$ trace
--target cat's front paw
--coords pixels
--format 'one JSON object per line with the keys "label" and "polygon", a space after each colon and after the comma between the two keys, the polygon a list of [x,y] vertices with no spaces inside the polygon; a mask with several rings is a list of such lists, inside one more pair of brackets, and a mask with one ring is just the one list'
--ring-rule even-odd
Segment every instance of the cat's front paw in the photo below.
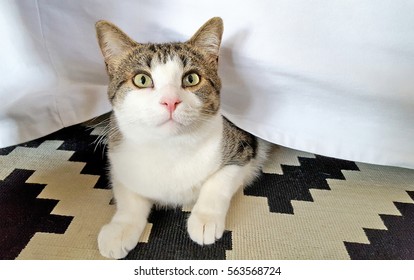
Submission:
{"label": "cat's front paw", "polygon": [[192,240],[200,245],[206,245],[213,244],[216,240],[221,238],[223,235],[225,227],[225,215],[215,214],[208,214],[195,212],[190,215],[188,220],[187,225],[189,235]]}
{"label": "cat's front paw", "polygon": [[125,257],[137,244],[140,236],[143,230],[138,226],[133,224],[115,223],[110,223],[104,226],[103,226],[98,236],[98,245],[100,253],[105,257],[110,258],[119,259]]}

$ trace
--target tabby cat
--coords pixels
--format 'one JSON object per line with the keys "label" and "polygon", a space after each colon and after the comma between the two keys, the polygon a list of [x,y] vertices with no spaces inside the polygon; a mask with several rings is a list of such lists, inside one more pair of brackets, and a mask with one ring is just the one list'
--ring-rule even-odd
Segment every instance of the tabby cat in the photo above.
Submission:
{"label": "tabby cat", "polygon": [[98,21],[96,26],[98,40],[106,64],[109,77],[108,96],[113,108],[110,126],[108,149],[111,182],[116,205],[116,212],[110,222],[102,227],[98,237],[99,250],[103,256],[111,258],[123,258],[136,246],[147,222],[147,218],[153,205],[174,206],[189,205],[192,210],[187,222],[188,235],[193,241],[201,245],[212,244],[224,234],[226,216],[232,197],[238,189],[251,183],[257,176],[267,154],[269,144],[240,129],[220,114],[220,93],[221,83],[218,73],[218,59],[223,29],[222,18],[209,19],[187,42],[157,44],[136,42],[109,21]]}

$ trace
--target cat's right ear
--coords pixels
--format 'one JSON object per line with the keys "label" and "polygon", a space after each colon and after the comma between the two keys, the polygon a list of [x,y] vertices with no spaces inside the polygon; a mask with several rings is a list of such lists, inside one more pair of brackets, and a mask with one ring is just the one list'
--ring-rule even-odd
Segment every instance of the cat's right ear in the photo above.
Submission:
{"label": "cat's right ear", "polygon": [[102,20],[97,22],[95,26],[99,45],[105,60],[106,64],[109,66],[113,65],[121,55],[136,46],[138,44],[133,40],[120,29],[113,24],[107,21]]}

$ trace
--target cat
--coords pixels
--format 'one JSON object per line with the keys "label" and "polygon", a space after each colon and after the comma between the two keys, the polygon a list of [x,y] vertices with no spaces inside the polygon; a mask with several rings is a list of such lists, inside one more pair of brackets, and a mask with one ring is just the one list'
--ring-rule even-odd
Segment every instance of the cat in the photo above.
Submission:
{"label": "cat", "polygon": [[257,177],[266,158],[270,144],[238,128],[220,113],[220,97],[221,81],[218,75],[218,59],[223,30],[222,18],[215,17],[207,21],[187,42],[157,44],[136,42],[109,21],[97,21],[96,26],[97,38],[103,55],[109,77],[108,96],[113,108],[110,124],[108,147],[111,183],[116,204],[116,211],[111,221],[103,226],[98,236],[98,247],[103,256],[116,259],[125,257],[136,245],[147,223],[147,218],[153,205],[172,206],[192,205],[192,210],[187,222],[187,229],[190,239],[201,245],[212,244],[224,234],[226,216],[232,197],[240,187],[249,185]]}

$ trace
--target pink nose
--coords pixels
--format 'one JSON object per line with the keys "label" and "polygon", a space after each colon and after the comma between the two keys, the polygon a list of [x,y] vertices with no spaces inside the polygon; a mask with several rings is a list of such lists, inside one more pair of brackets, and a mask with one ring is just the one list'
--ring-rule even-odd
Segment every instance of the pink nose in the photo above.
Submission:
{"label": "pink nose", "polygon": [[166,107],[170,113],[174,112],[177,107],[181,102],[182,101],[177,98],[165,98],[160,101],[160,104]]}

